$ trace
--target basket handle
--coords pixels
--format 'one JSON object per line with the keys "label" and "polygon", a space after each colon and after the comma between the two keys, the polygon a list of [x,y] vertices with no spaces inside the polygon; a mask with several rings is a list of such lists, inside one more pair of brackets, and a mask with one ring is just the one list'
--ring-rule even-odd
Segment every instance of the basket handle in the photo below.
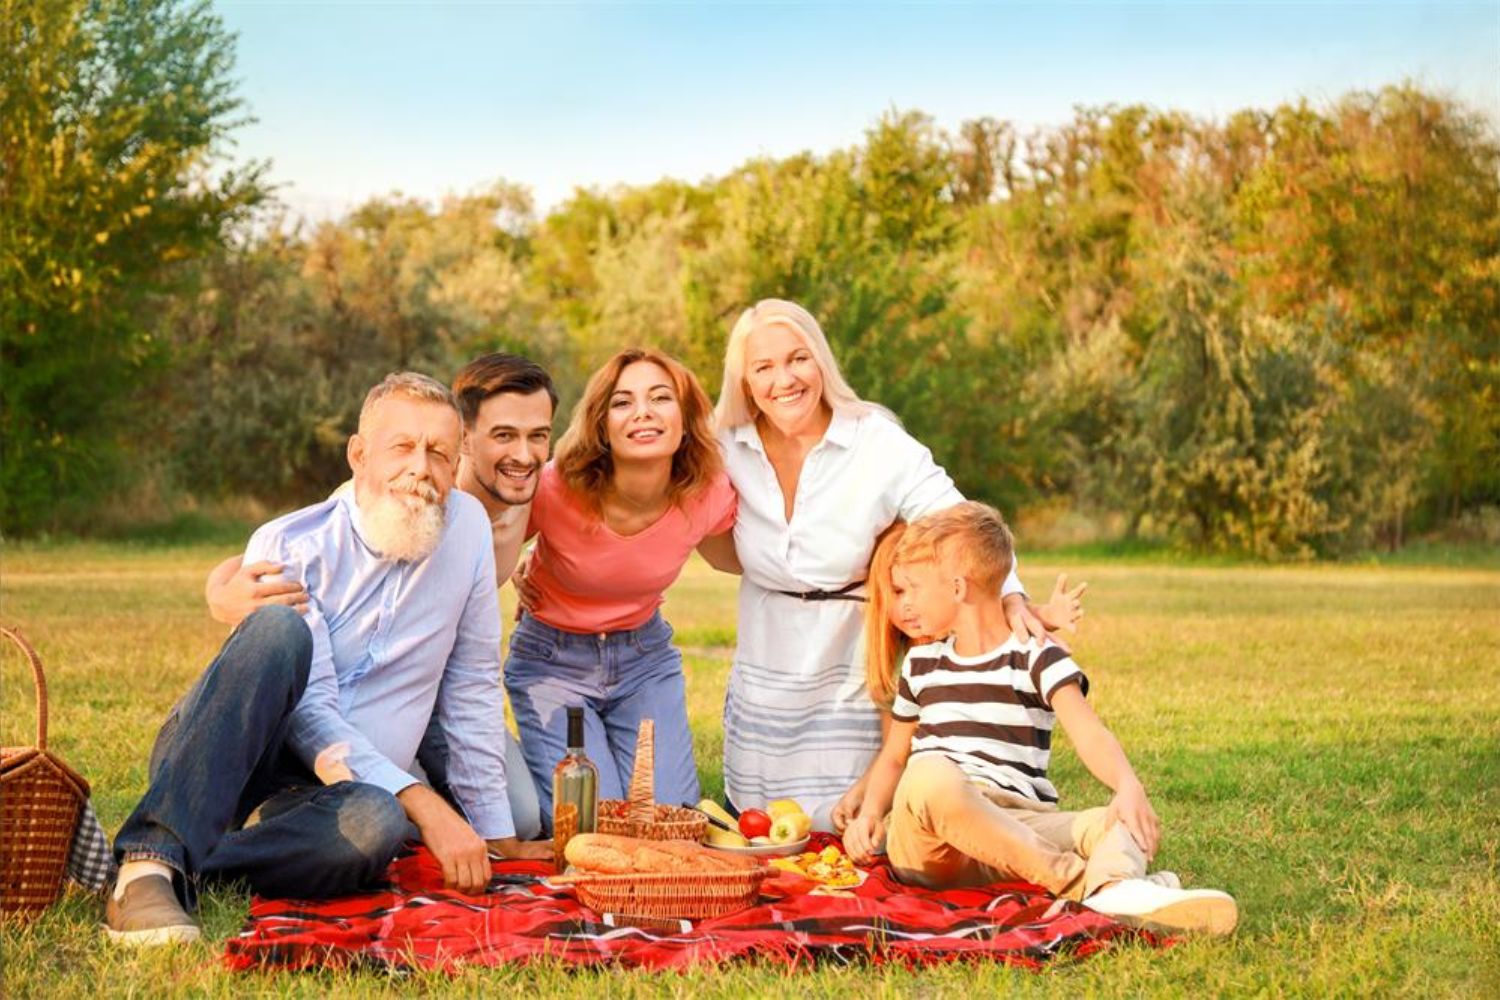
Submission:
{"label": "basket handle", "polygon": [[32,671],[37,702],[37,714],[36,745],[39,750],[46,750],[48,708],[47,687],[40,657],[18,629],[12,626],[0,626],[0,633],[17,645],[27,657]]}
{"label": "basket handle", "polygon": [[632,769],[632,774],[627,799],[627,814],[631,824],[649,824],[654,816],[654,720],[644,717],[639,725],[636,751]]}

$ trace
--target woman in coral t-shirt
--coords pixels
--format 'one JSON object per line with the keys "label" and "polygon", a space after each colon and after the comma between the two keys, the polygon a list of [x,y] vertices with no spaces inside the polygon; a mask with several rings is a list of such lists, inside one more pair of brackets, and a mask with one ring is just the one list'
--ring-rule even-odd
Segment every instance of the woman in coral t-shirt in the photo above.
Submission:
{"label": "woman in coral t-shirt", "polygon": [[511,639],[504,676],[525,757],[542,801],[542,815],[551,817],[551,772],[565,752],[566,708],[584,708],[586,753],[599,766],[601,797],[623,798],[629,783],[638,726],[643,717],[655,720],[655,791],[658,801],[691,804],[700,797],[687,715],[681,654],[672,644],[672,630],[658,611],[664,594],[696,547],[716,568],[738,572],[732,537],[737,505],[711,425],[711,403],[690,369],[654,350],[630,349],[617,354],[593,375],[550,464],[542,472],[527,531],[538,539],[523,586],[527,608]]}

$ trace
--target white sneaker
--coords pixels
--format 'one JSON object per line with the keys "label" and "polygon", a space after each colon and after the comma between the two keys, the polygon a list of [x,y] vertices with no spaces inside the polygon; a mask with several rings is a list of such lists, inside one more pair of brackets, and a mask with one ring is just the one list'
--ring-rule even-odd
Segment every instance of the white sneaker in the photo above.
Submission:
{"label": "white sneaker", "polygon": [[1166,870],[1144,875],[1145,881],[1151,882],[1169,889],[1181,889],[1182,885],[1179,877],[1176,873]]}
{"label": "white sneaker", "polygon": [[1082,901],[1083,905],[1127,924],[1165,932],[1193,931],[1221,935],[1229,934],[1237,924],[1237,905],[1231,896],[1219,890],[1171,888],[1148,879],[1128,879],[1103,889]]}

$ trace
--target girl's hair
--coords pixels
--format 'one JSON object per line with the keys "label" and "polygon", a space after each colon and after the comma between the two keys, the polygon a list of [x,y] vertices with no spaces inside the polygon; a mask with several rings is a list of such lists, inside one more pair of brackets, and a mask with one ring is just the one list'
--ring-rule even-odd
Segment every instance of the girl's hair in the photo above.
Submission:
{"label": "girl's hair", "polygon": [[871,412],[879,412],[895,419],[886,408],[861,399],[848,384],[838,366],[825,335],[817,321],[807,310],[788,300],[764,299],[744,311],[734,325],[725,348],[723,381],[715,413],[718,430],[727,430],[753,422],[758,414],[758,409],[746,390],[745,377],[748,338],[755,331],[775,326],[782,326],[796,333],[809,349],[822,375],[824,399],[833,411],[858,416]]}
{"label": "girl's hair", "polygon": [[672,357],[653,349],[636,347],[619,351],[593,374],[572,413],[570,422],[556,449],[555,464],[566,486],[597,511],[611,485],[614,469],[607,428],[609,402],[622,372],[630,365],[640,362],[652,362],[668,372],[682,413],[683,439],[673,458],[669,494],[672,503],[679,504],[708,485],[723,471],[723,458],[710,422],[711,402],[692,371]]}
{"label": "girl's hair", "polygon": [[894,599],[894,589],[891,575],[898,545],[907,527],[902,520],[895,520],[877,539],[868,570],[864,628],[865,646],[866,682],[872,701],[888,709],[893,703],[898,685],[901,662],[910,644],[907,636],[891,623],[890,612]]}

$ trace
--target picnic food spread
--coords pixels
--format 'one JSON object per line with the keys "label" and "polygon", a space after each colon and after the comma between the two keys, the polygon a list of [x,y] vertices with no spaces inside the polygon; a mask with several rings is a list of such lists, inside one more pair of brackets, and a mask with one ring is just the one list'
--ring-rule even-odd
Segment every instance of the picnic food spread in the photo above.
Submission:
{"label": "picnic food spread", "polygon": [[840,888],[858,886],[862,880],[862,875],[855,867],[853,861],[836,846],[830,845],[817,852],[807,852],[789,857],[772,859],[769,863],[774,868],[800,875],[828,887]]}
{"label": "picnic food spread", "polygon": [[606,834],[580,834],[570,839],[565,850],[566,860],[582,872],[611,875],[646,874],[730,874],[754,870],[760,865],[754,859],[725,854],[685,841],[657,841]]}

